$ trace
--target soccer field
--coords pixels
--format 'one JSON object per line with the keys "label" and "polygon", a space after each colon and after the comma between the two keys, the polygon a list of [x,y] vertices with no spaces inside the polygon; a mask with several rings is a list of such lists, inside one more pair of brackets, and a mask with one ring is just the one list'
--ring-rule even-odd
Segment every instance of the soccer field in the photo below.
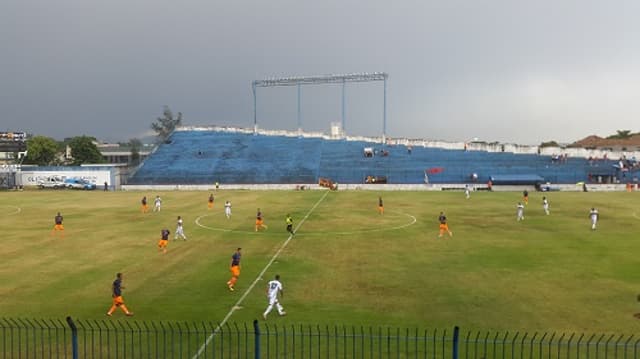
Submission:
{"label": "soccer field", "polygon": [[[457,325],[465,329],[637,333],[640,323],[632,314],[640,311],[639,302],[640,205],[638,193],[546,193],[552,213],[547,217],[542,208],[542,193],[531,193],[524,220],[517,223],[515,213],[521,192],[474,192],[468,201],[461,192],[287,191],[217,191],[213,210],[207,209],[208,192],[167,191],[153,192],[50,191],[0,192],[3,263],[0,267],[0,316],[16,318],[59,318],[104,319],[111,302],[111,285],[117,272],[124,273],[124,299],[136,320],[211,321],[249,322],[260,317],[266,306],[265,285],[278,273],[286,291],[281,301],[289,315],[278,318],[274,310],[268,320],[279,325],[293,323],[435,328],[450,328]],[[242,271],[235,292],[228,291],[230,257],[237,247],[242,247]],[[438,214],[445,211],[454,237],[438,238]],[[158,251],[157,243],[162,228],[172,231],[166,255]],[[58,211],[64,216],[65,235],[52,234],[53,219]],[[183,216],[187,241],[173,239],[177,216]],[[254,224],[257,207],[263,211],[268,230],[255,233]],[[589,208],[598,207],[600,215],[597,231],[590,231]],[[289,240],[284,219],[289,212],[293,217],[297,235]],[[150,213],[140,212],[140,200],[144,194],[150,200]],[[161,212],[151,212],[156,194],[164,200]],[[222,208],[226,200],[232,201],[233,215],[227,219]],[[377,214],[378,195],[385,201],[385,215]],[[113,317],[123,319],[123,312],[116,312]]]}

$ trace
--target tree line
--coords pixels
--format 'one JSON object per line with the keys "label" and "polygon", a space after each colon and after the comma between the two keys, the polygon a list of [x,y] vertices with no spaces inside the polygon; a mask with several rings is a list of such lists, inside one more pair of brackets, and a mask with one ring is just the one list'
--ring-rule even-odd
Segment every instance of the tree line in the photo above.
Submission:
{"label": "tree line", "polygon": [[[77,166],[83,164],[97,164],[105,162],[100,151],[97,146],[98,141],[95,137],[87,136],[77,136],[67,140],[59,141],[47,136],[38,135],[36,136],[29,136],[27,143],[27,155],[22,163],[45,166],[50,165],[66,165]],[[175,128],[182,125],[182,113],[180,112],[175,116],[168,106],[165,105],[162,116],[156,118],[155,122],[151,123],[151,127],[156,133],[156,141],[161,142],[166,141]],[[132,138],[127,142],[118,144],[129,147],[131,154],[131,160],[130,164],[137,165],[140,161],[140,151],[143,145],[140,139],[136,138]]]}

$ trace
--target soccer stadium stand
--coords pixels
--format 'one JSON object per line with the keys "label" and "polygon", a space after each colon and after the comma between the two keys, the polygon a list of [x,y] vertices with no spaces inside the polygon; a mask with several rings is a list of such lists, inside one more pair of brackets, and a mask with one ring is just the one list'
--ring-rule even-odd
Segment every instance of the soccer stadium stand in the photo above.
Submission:
{"label": "soccer stadium stand", "polygon": [[[426,174],[430,183],[469,183],[473,181],[483,184],[491,178],[519,178],[525,175],[534,182],[573,183],[584,181],[595,181],[591,173],[607,173],[623,182],[637,176],[639,172],[624,172],[614,167],[617,161],[603,160],[595,162],[582,158],[570,157],[561,162],[553,161],[551,156],[546,155],[447,149],[413,146],[410,152],[405,145],[384,145],[374,142],[327,139],[319,137],[307,137],[254,134],[230,131],[178,130],[148,158],[129,180],[127,184],[210,184],[216,182],[231,184],[274,184],[317,183],[320,176],[341,183],[365,183],[368,176],[385,177],[390,184],[411,184],[424,183]],[[373,148],[374,156],[365,156],[364,148]]]}

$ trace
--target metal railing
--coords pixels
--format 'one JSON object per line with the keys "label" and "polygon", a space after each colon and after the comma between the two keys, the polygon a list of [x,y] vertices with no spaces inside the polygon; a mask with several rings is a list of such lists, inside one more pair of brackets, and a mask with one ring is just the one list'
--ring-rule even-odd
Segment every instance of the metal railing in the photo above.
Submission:
{"label": "metal railing", "polygon": [[251,323],[218,325],[210,322],[195,323],[179,322],[153,322],[129,320],[74,320],[69,317],[65,320],[22,319],[0,318],[0,358],[245,358],[396,358],[455,359],[522,358],[539,359],[562,358],[572,359],[587,358],[640,358],[640,337],[610,334],[573,334],[542,332],[461,332],[457,326],[450,330],[426,330],[415,328],[405,328],[323,325],[281,325],[255,321]]}

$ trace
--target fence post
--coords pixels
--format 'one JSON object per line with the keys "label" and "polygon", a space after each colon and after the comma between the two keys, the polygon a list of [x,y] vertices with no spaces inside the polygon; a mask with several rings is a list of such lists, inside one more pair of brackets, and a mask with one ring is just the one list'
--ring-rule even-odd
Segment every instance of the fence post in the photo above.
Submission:
{"label": "fence post", "polygon": [[256,359],[260,359],[260,330],[258,324],[258,320],[254,320],[253,322],[254,330],[254,358]]}
{"label": "fence post", "polygon": [[66,320],[71,330],[72,338],[72,355],[73,359],[78,359],[78,332],[77,327],[74,322],[70,316],[66,316]]}
{"label": "fence post", "polygon": [[453,342],[452,359],[458,359],[459,351],[458,353],[459,341],[459,327],[457,326],[454,327],[453,338]]}

